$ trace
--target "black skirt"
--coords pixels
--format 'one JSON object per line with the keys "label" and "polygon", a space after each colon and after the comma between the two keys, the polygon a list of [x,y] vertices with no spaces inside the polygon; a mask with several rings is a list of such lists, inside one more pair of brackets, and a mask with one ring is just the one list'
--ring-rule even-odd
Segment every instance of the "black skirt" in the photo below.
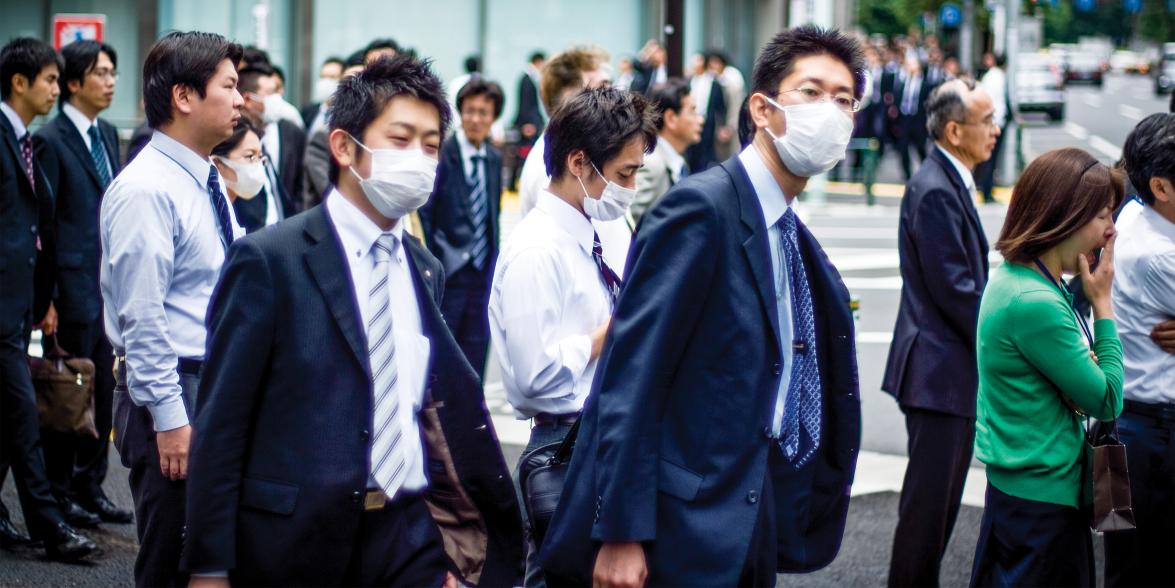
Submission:
{"label": "black skirt", "polygon": [[1083,509],[1014,497],[1000,491],[988,482],[985,505],[970,586],[977,587],[1066,586],[1093,587],[1096,583],[1089,513]]}

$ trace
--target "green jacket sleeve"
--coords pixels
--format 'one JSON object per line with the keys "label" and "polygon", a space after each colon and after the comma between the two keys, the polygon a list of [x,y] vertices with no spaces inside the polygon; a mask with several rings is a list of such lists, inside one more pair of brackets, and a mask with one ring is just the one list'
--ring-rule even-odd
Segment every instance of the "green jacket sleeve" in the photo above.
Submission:
{"label": "green jacket sleeve", "polygon": [[1113,319],[1098,319],[1094,325],[1095,341],[1093,349],[1098,358],[1096,362],[1090,357],[1081,331],[1076,323],[1076,318],[1066,302],[1054,293],[1042,290],[1025,292],[1013,303],[1012,314],[1015,331],[1011,337],[1025,358],[1066,397],[1090,416],[1103,420],[1115,419],[1122,410],[1123,369],[1121,346]]}

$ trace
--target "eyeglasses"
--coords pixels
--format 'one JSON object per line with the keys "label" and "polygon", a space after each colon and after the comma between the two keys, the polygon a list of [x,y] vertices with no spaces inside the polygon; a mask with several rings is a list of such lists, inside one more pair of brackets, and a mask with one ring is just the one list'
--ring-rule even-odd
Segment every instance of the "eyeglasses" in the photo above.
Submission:
{"label": "eyeglasses", "polygon": [[264,154],[257,153],[253,153],[242,158],[245,162],[251,164],[264,163],[268,160]]}
{"label": "eyeglasses", "polygon": [[90,73],[97,78],[103,80],[110,79],[115,81],[119,78],[119,74],[116,70],[108,68],[99,68],[91,71]]}
{"label": "eyeglasses", "polygon": [[848,93],[837,93],[831,95],[823,90],[812,86],[801,86],[801,87],[781,92],[781,94],[796,93],[804,103],[810,104],[824,102],[830,102],[839,109],[847,113],[854,113],[859,111],[861,107],[861,102]]}
{"label": "eyeglasses", "polygon": [[966,126],[979,126],[991,129],[998,128],[998,126],[995,122],[993,117],[987,117],[980,121],[954,121],[958,124]]}

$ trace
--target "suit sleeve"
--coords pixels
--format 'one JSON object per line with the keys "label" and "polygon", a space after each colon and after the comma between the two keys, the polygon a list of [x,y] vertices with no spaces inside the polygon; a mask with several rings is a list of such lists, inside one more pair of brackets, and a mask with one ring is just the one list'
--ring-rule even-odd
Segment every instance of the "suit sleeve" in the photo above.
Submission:
{"label": "suit sleeve", "polygon": [[634,218],[639,219],[646,213],[658,196],[658,174],[663,173],[663,169],[655,170],[647,161],[645,165],[639,168],[636,173],[636,187],[637,193],[630,209]]}
{"label": "suit sleeve", "polygon": [[658,481],[660,423],[672,380],[690,336],[699,321],[706,293],[713,289],[719,251],[723,248],[717,212],[707,197],[694,189],[679,189],[667,195],[643,220],[642,227],[629,259],[628,276],[614,314],[613,323],[596,376],[594,392],[600,426],[595,484],[599,515],[592,529],[592,539],[607,543],[646,541],[656,539],[656,504]]}
{"label": "suit sleeve", "polygon": [[934,303],[959,336],[971,345],[975,346],[979,307],[982,294],[978,277],[974,275],[968,262],[968,252],[960,229],[965,221],[965,213],[957,196],[947,191],[935,188],[923,196],[914,219],[913,231],[918,241],[917,257],[926,285],[932,296]]}
{"label": "suit sleeve", "polygon": [[274,284],[264,255],[251,240],[245,239],[234,242],[211,301],[207,319],[208,335],[205,366],[199,389],[187,493],[187,569],[196,574],[233,569],[236,565],[236,526],[245,455],[274,337]]}
{"label": "suit sleeve", "polygon": [[304,166],[304,179],[305,191],[303,197],[303,203],[304,209],[309,209],[321,202],[325,191],[329,183],[329,170],[331,158],[329,149],[328,134],[323,130],[319,130],[308,138],[303,162]]}
{"label": "suit sleeve", "polygon": [[46,314],[49,304],[58,297],[57,262],[58,242],[61,234],[57,226],[57,207],[60,203],[58,198],[61,175],[61,162],[59,154],[52,144],[38,133],[34,138],[34,149],[37,162],[43,178],[47,178],[48,190],[37,188],[38,206],[38,219],[40,246],[34,272],[34,321],[40,321]]}

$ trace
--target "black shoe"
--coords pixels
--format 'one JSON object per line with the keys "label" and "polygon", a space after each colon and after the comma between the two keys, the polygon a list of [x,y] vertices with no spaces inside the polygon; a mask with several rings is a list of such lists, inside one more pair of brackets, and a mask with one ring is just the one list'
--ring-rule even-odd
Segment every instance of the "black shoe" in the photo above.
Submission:
{"label": "black shoe", "polygon": [[104,495],[98,495],[87,498],[78,498],[77,503],[86,510],[99,516],[102,522],[120,524],[128,524],[133,522],[133,513],[128,510],[119,508]]}
{"label": "black shoe", "polygon": [[7,516],[0,517],[0,548],[9,549],[31,543],[30,537],[19,530]]}
{"label": "black shoe", "polygon": [[90,539],[76,531],[66,523],[61,523],[54,527],[44,540],[45,549],[48,557],[53,560],[64,561],[78,561],[88,556],[97,549],[97,545]]}
{"label": "black shoe", "polygon": [[96,514],[85,509],[72,500],[67,499],[59,501],[60,508],[66,522],[73,527],[84,528],[91,528],[95,527],[101,522],[101,518]]}

